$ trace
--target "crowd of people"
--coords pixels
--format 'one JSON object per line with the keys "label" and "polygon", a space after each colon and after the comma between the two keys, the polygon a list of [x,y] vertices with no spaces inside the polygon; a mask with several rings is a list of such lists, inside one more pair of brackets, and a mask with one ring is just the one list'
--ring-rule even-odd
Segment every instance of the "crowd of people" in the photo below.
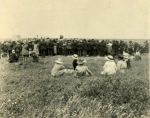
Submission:
{"label": "crowd of people", "polygon": [[148,41],[145,41],[143,45],[139,44],[136,42],[129,41],[129,43],[121,40],[105,40],[85,39],[48,39],[50,38],[42,39],[37,39],[35,38],[31,40],[9,41],[5,41],[2,43],[1,41],[0,46],[1,52],[6,53],[8,53],[8,57],[12,52],[13,49],[18,55],[28,55],[31,51],[35,51],[36,54],[41,56],[43,57],[47,56],[60,55],[64,55],[64,56],[76,54],[80,57],[81,56],[104,56],[110,54],[112,55],[123,54],[123,51],[129,51],[127,52],[131,55],[135,55],[136,52],[144,53],[148,53],[149,48],[148,43]]}
{"label": "crowd of people", "polygon": [[[78,57],[95,56],[105,56],[106,61],[104,65],[103,70],[99,73],[102,75],[109,75],[116,74],[116,72],[125,73],[126,69],[130,69],[131,68],[130,59],[132,56],[137,58],[141,60],[141,58],[140,54],[143,53],[148,53],[149,49],[149,45],[147,40],[146,42],[145,40],[144,45],[139,44],[136,42],[129,41],[129,43],[126,42],[121,40],[120,41],[116,40],[97,40],[93,39],[89,40],[85,39],[68,39],[70,40],[62,39],[52,39],[54,40],[47,38],[48,39],[44,39],[40,38],[42,39],[25,40],[21,41],[22,40],[16,41],[5,41],[0,43],[1,55],[1,59],[3,55],[3,54],[7,54],[7,56],[9,59],[9,63],[18,62],[20,57],[23,57],[23,64],[27,64],[27,58],[31,56],[33,57],[33,62],[38,62],[39,58],[37,57],[42,56],[40,57],[45,58],[45,56],[62,55],[66,56],[69,55],[74,55],[72,56],[74,59],[72,65],[73,65],[73,69],[65,69],[62,62],[61,58],[55,61],[55,64],[51,72],[52,76],[56,77],[57,76],[61,76],[65,73],[74,73],[74,77],[89,76],[93,76],[93,73],[89,70],[87,66],[84,66],[85,60]],[[115,57],[117,56],[118,61],[116,63],[115,61]]]}

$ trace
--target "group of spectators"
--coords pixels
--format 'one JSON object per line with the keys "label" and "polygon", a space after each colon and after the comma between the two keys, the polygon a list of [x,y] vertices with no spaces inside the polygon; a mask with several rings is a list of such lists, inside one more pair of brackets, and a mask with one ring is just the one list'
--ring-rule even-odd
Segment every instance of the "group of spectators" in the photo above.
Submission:
{"label": "group of spectators", "polygon": [[[52,76],[60,76],[64,74],[65,73],[75,73],[74,77],[78,77],[88,75],[93,75],[91,71],[89,70],[87,66],[84,66],[85,60],[79,58],[82,56],[108,56],[104,59],[106,59],[106,63],[104,65],[103,70],[99,73],[103,75],[108,74],[108,75],[115,74],[117,71],[123,73],[126,71],[124,70],[131,68],[130,62],[130,58],[133,56],[137,58],[137,60],[141,58],[140,54],[143,53],[148,53],[149,49],[149,46],[148,41],[145,41],[143,45],[139,44],[136,42],[129,41],[129,43],[126,42],[121,40],[97,40],[93,39],[89,40],[85,39],[68,39],[70,40],[62,39],[52,39],[54,40],[47,38],[48,39],[44,39],[40,38],[42,39],[27,40],[17,41],[5,41],[2,43],[0,43],[1,54],[6,54],[9,58],[9,63],[17,62],[19,61],[19,57],[23,57],[23,64],[27,64],[27,57],[32,56],[33,58],[33,62],[38,62],[38,57],[40,56],[45,59],[45,56],[54,55],[62,55],[66,56],[69,55],[73,55],[74,60],[73,61],[73,66],[74,70],[67,69],[63,66],[63,62],[59,59],[54,62],[56,62],[51,72]],[[117,64],[115,61],[115,56],[119,57],[118,58]]]}
{"label": "group of spectators", "polygon": [[123,51],[129,51],[127,52],[131,55],[133,55],[137,52],[144,53],[148,53],[149,48],[148,41],[145,41],[143,45],[136,43],[138,42],[133,42],[131,41],[127,42],[120,40],[104,40],[86,39],[48,39],[50,38],[42,39],[37,39],[35,38],[31,40],[8,41],[1,42],[0,45],[1,52],[6,53],[9,55],[12,53],[12,49],[13,50],[19,55],[23,53],[25,53],[22,55],[28,55],[30,51],[35,51],[36,54],[41,56],[43,57],[51,55],[62,55],[66,56],[76,54],[80,57],[81,56],[104,56],[110,54],[112,55],[123,54]]}
{"label": "group of spectators", "polygon": [[[64,67],[66,66],[64,66],[61,58],[58,58],[58,60],[56,60],[54,66],[51,71],[51,75],[55,77],[63,76],[65,74],[73,74],[75,78],[78,78],[88,76],[93,76],[93,74],[89,69],[88,67],[84,65],[86,62],[87,61],[82,58],[78,58],[78,55],[74,54],[72,57],[73,59],[72,66],[73,64],[73,69],[68,69]],[[127,69],[130,69],[131,67],[130,61],[130,57],[128,53],[126,52],[124,52],[122,56],[122,54],[118,54],[117,59],[119,60],[115,61],[116,59],[111,55],[106,56],[105,59],[105,63],[102,69],[100,69],[100,74],[103,75],[112,75],[118,73],[125,73]],[[141,56],[137,55],[134,57],[138,56],[139,57]]]}

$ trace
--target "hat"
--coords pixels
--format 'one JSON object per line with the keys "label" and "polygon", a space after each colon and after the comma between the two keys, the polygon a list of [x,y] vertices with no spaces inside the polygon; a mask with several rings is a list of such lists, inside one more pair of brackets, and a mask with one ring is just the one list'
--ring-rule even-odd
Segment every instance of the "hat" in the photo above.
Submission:
{"label": "hat", "polygon": [[109,56],[105,57],[106,60],[114,60],[114,59],[111,55],[107,55]]}
{"label": "hat", "polygon": [[15,53],[15,50],[12,50],[12,53]]}
{"label": "hat", "polygon": [[75,53],[72,57],[72,58],[77,59],[78,57],[77,53],[76,55]]}
{"label": "hat", "polygon": [[56,63],[61,64],[63,63],[61,58],[57,58],[59,59],[55,61]]}
{"label": "hat", "polygon": [[84,64],[86,61],[83,59],[79,59],[77,63],[80,65]]}

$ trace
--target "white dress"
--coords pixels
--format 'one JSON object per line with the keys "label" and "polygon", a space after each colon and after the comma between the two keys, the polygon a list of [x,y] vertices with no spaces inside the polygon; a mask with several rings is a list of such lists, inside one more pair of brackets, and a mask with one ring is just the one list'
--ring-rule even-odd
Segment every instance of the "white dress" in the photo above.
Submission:
{"label": "white dress", "polygon": [[127,65],[126,61],[120,60],[119,60],[117,64],[117,68],[120,73],[125,73],[126,68],[127,70]]}
{"label": "white dress", "polygon": [[33,51],[35,51],[35,54],[38,55],[39,55],[39,53],[38,44],[34,44],[34,48]]}
{"label": "white dress", "polygon": [[116,74],[117,69],[116,62],[115,64],[114,60],[108,60],[110,61],[106,61],[104,65],[103,69],[104,70],[100,73],[104,75],[106,74],[109,75]]}

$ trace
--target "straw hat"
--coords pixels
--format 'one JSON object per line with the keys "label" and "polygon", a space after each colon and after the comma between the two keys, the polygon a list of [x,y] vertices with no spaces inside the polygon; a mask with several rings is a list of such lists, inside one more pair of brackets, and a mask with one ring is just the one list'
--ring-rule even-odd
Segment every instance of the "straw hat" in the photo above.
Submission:
{"label": "straw hat", "polygon": [[110,55],[109,55],[106,57],[104,58],[109,61],[110,60],[114,60],[114,58]]}
{"label": "straw hat", "polygon": [[77,59],[78,57],[77,53],[76,55],[75,53],[72,57],[72,58]]}
{"label": "straw hat", "polygon": [[63,63],[61,58],[58,58],[55,62],[58,64],[62,64]]}

